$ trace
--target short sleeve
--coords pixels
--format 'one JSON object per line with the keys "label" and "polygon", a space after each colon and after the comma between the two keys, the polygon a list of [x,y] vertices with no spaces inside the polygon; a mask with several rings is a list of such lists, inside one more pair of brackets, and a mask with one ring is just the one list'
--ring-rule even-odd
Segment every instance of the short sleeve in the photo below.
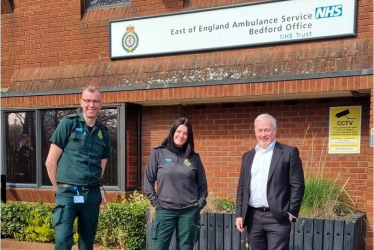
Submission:
{"label": "short sleeve", "polygon": [[61,120],[61,121],[54,132],[51,138],[50,137],[50,142],[57,145],[59,148],[64,149],[69,139],[70,134],[71,130],[71,125],[69,124],[69,120],[66,118],[65,118]]}

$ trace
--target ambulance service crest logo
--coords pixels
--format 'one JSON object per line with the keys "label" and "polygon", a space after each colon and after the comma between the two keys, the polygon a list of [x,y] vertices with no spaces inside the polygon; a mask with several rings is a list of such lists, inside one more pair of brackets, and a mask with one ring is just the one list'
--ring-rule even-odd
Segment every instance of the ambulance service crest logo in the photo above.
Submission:
{"label": "ambulance service crest logo", "polygon": [[191,166],[191,162],[187,159],[185,159],[184,162],[185,166]]}
{"label": "ambulance service crest logo", "polygon": [[139,38],[136,32],[135,31],[135,27],[132,25],[130,25],[126,27],[126,32],[122,38],[122,45],[123,49],[129,53],[135,51],[135,50],[138,46],[139,42]]}
{"label": "ambulance service crest logo", "polygon": [[103,135],[101,130],[99,130],[98,135],[99,138],[102,139],[103,139]]}

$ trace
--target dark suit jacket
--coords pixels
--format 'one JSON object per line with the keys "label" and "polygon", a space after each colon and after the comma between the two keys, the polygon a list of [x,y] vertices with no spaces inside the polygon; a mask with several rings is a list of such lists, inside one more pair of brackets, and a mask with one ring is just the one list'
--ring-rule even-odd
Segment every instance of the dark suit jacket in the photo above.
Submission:
{"label": "dark suit jacket", "polygon": [[[305,188],[302,164],[297,147],[293,147],[281,144],[276,141],[271,161],[267,185],[267,197],[270,210],[276,220],[280,222],[288,220],[288,212],[297,217],[298,217]],[[250,194],[251,172],[252,165],[256,151],[253,149],[243,154],[242,165],[237,189],[236,206],[236,217],[243,217],[243,227],[246,226],[246,216]]]}

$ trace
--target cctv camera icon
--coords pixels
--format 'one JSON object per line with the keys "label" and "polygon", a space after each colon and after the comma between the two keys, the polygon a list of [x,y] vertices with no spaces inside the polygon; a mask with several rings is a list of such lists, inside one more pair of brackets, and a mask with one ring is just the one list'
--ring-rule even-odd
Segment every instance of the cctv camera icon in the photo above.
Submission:
{"label": "cctv camera icon", "polygon": [[348,119],[355,119],[355,117],[353,118],[347,117],[349,116],[346,116],[350,114],[349,109],[347,109],[345,110],[340,112],[335,115],[337,118],[340,118],[344,116]]}

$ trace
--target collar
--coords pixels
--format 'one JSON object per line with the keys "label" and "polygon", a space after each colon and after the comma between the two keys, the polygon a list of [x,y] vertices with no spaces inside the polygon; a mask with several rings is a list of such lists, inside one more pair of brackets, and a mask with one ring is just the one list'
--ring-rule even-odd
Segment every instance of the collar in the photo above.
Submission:
{"label": "collar", "polygon": [[265,149],[263,149],[259,148],[258,143],[257,144],[255,148],[255,151],[258,152],[267,153],[265,152],[273,151],[276,143],[276,140],[275,140]]}
{"label": "collar", "polygon": [[[85,123],[86,125],[87,126],[88,126],[84,118],[83,113],[84,112],[82,112],[78,114],[79,118],[79,121]],[[96,118],[95,125],[94,123],[93,128],[97,126],[98,124],[97,120]]]}

